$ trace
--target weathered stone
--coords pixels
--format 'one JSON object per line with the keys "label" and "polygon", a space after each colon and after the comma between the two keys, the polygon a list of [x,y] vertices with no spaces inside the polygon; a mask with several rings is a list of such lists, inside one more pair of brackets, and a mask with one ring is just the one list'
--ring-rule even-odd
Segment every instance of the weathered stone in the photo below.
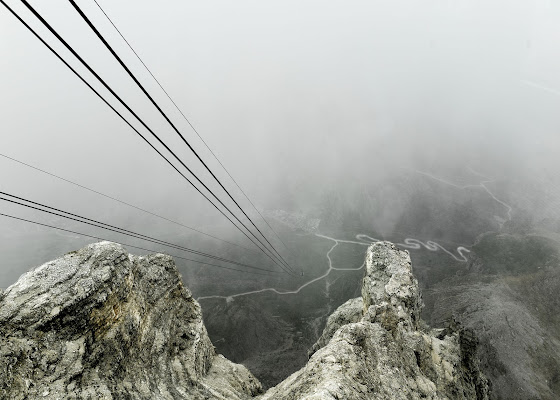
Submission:
{"label": "weathered stone", "polygon": [[340,327],[350,323],[359,322],[362,318],[363,301],[361,297],[359,298],[351,299],[343,304],[329,316],[325,327],[321,336],[308,352],[308,356],[310,357],[317,351],[328,343],[335,333]]}
{"label": "weathered stone", "polygon": [[[261,385],[245,367],[232,363],[215,352],[202,321],[200,307],[183,283],[171,258],[160,254],[138,257],[127,254],[120,245],[102,241],[27,272],[0,296],[0,399],[247,399],[261,394]],[[454,323],[445,329],[427,331],[419,317],[422,304],[417,282],[412,273],[409,255],[387,242],[379,242],[368,248],[361,298],[349,300],[329,318],[322,336],[310,351],[311,356],[306,366],[263,395],[261,399],[488,399],[488,387],[475,359],[477,340],[473,332]]]}
{"label": "weathered stone", "polygon": [[369,247],[366,257],[366,270],[362,285],[362,295],[365,314],[370,321],[383,323],[385,327],[393,329],[400,324],[412,328],[417,328],[422,305],[417,279],[413,276],[410,258],[407,251],[398,250],[393,243],[386,242],[380,242],[384,245],[378,244]]}
{"label": "weathered stone", "polygon": [[421,302],[417,281],[413,276],[408,252],[399,250],[392,243],[380,242],[369,247],[366,259],[366,270],[362,288],[363,307],[360,313],[359,322],[351,322],[357,317],[354,313],[359,302],[355,299],[342,305],[330,318],[319,341],[312,349],[313,354],[306,366],[263,395],[261,400],[270,399],[345,399],[349,400],[384,399],[488,399],[488,382],[480,372],[472,349],[477,344],[470,331],[466,333],[460,329],[448,329],[444,335],[441,330],[430,334],[420,329],[421,323],[419,317]]}
{"label": "weathered stone", "polygon": [[13,285],[7,289],[0,301],[0,399],[122,399],[196,399],[200,398],[243,399],[259,393],[261,384],[242,366],[234,364],[216,355],[203,324],[200,307],[182,283],[181,278],[171,258],[163,255],[137,257],[127,254],[120,245],[102,241],[43,265],[25,274]]}

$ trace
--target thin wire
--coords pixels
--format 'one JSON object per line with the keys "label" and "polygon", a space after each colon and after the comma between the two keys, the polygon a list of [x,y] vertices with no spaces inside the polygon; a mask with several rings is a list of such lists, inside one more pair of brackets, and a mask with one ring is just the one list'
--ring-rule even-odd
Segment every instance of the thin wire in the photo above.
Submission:
{"label": "thin wire", "polygon": [[[128,74],[165,119],[188,147],[223,190],[259,233],[288,268],[294,272],[293,269],[270,242],[239,204],[225,187],[195,150],[185,138],[157,103],[138,80],[122,60],[89,19],[78,6],[74,0],[68,0],[74,8],[114,57]],[[210,190],[204,185],[207,190]],[[21,0],[25,3],[27,1]],[[201,184],[203,183],[199,180]]]}
{"label": "thin wire", "polygon": [[[154,146],[118,111],[94,88],[71,66],[44,40],[17,14],[2,0],[0,2],[36,37],[67,67],[90,89],[135,132],[174,169],[186,180],[193,185],[187,177]],[[239,230],[252,242],[260,249],[260,247],[243,231],[226,215],[210,200],[202,193],[201,194]]]}
{"label": "thin wire", "polygon": [[131,231],[74,214],[38,203],[16,196],[2,192],[0,192],[2,194],[43,207],[61,212],[81,219],[79,219],[78,219],[54,212],[46,210],[13,200],[0,197],[0,200],[6,201],[43,212],[79,222],[128,236],[162,245],[205,257],[253,269],[271,272],[280,273],[277,271],[273,271],[260,268],[230,260],[181,246]]}
{"label": "thin wire", "polygon": [[286,249],[289,250],[287,246],[276,231],[272,227],[248,196],[233,177],[224,165],[202,137],[197,130],[179,107],[162,85],[145,63],[128,41],[108,15],[98,2],[97,0],[93,0],[97,6],[105,16],[140,62],[165,94],[184,119],[196,134],[230,178],[259,215],[266,224]]}
{"label": "thin wire", "polygon": [[[184,166],[212,195],[266,250],[270,251],[243,223],[236,215],[232,213],[229,209],[184,163],[142,120],[111,88],[56,31],[26,0],[20,0],[42,23],[46,27],[96,78],[150,133]],[[168,160],[145,138],[134,128],[133,129],[155,150],[190,184],[240,231],[277,265],[286,272],[289,273],[282,265],[277,262],[262,248],[258,245],[240,228],[196,186]],[[52,47],[48,46],[44,40],[36,33],[2,0],[0,0],[1,3],[10,11],[50,49],[54,53],[61,59],[61,58]],[[91,85],[85,83],[92,89]],[[129,126],[133,125],[127,122]],[[64,63],[69,66],[65,61]]]}
{"label": "thin wire", "polygon": [[[70,230],[46,224],[41,223],[34,221],[14,216],[8,214],[0,213],[0,216],[8,217],[14,219],[30,223],[63,231],[71,233],[104,241],[110,241],[110,240],[103,238],[91,235]],[[262,275],[269,275],[266,274],[250,271],[241,270],[233,268],[218,265],[204,262],[183,257],[169,254],[172,257],[189,261],[202,264],[235,271],[246,273]],[[157,252],[157,251],[141,247],[123,243],[117,242],[113,242],[124,246],[138,249],[150,252]]]}
{"label": "thin wire", "polygon": [[235,246],[245,249],[245,250],[257,253],[254,249],[250,249],[246,247],[217,237],[175,221],[162,216],[126,202],[90,188],[39,168],[1,153],[0,156],[8,159],[43,173],[76,186],[94,193],[120,203],[143,212],[188,229],[201,234],[223,242]]}
{"label": "thin wire", "polygon": [[[0,2],[36,37],[62,62],[90,89],[109,107],[155,151],[175,170],[196,189],[223,215],[242,233],[254,244],[262,251],[264,251],[242,230],[220,209],[197,188],[190,180],[151,143],[118,111],[95,89],[75,70],[44,40],[16,13],[2,0]],[[267,253],[263,253],[269,258],[276,264],[277,264]]]}
{"label": "thin wire", "polygon": [[[266,247],[239,219],[236,215],[232,213],[229,209],[185,164],[144,122],[114,91],[83,59],[58,33],[26,0],[21,0],[24,5],[31,11],[52,34],[56,36],[59,41],[84,65],[113,96],[154,136],[181,164],[185,168],[196,178],[198,182],[202,184],[225,209],[265,248]],[[207,196],[203,194],[199,188],[181,173],[182,176],[201,194],[209,201],[225,216],[225,213],[209,200]],[[267,255],[272,261],[283,269],[283,267]],[[257,245],[263,252],[265,251]],[[252,239],[251,241],[256,245],[256,244]],[[150,144],[153,149],[154,147]],[[227,218],[232,222],[231,219]],[[5,4],[3,0],[2,3]]]}

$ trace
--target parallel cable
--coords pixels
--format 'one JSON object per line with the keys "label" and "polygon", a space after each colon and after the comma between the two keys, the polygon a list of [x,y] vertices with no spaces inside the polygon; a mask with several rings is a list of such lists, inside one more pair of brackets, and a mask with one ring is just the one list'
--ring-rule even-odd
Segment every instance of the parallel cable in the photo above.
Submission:
{"label": "parallel cable", "polygon": [[[204,257],[210,258],[229,263],[253,269],[257,269],[271,273],[281,273],[278,271],[273,271],[264,269],[233,261],[201,252],[175,245],[162,241],[158,239],[153,240],[148,238],[142,237],[143,235],[131,233],[125,233],[126,230],[117,227],[117,229],[121,229],[122,231],[98,225],[94,223],[90,223],[58,213],[45,210],[16,201],[0,197],[0,200],[9,202],[46,213],[72,220],[92,226],[104,229],[128,236],[138,239],[151,242],[194,254]],[[103,224],[109,226],[108,224]]]}
{"label": "parallel cable", "polygon": [[[162,145],[192,174],[212,195],[266,250],[270,251],[243,223],[187,166],[183,162],[145,123],[108,85],[83,59],[26,0],[20,0],[42,23],[96,78],[156,139]],[[133,129],[154,149],[184,178],[207,200],[239,230],[247,237],[277,265],[286,272],[291,273],[276,261],[258,245],[240,228],[195,185],[168,160],[146,139],[134,128]],[[0,0],[1,3],[10,11],[50,49],[60,58],[62,58],[36,33],[2,0]],[[90,89],[94,90],[90,85],[86,83]],[[110,106],[115,112],[114,107]],[[126,123],[132,127],[130,123]],[[69,65],[64,61],[67,66]]]}
{"label": "parallel cable", "polygon": [[[148,131],[157,139],[160,144],[164,146],[166,150],[170,152],[175,158],[227,211],[266,249],[277,259],[282,263],[283,261],[282,256],[279,260],[266,246],[220,199],[215,195],[213,191],[208,188],[191,170],[155,133],[114,91],[83,59],[58,33],[26,0],[21,0],[24,5],[31,11],[52,34],[56,36],[59,41],[87,68],[89,72],[93,74],[98,80]],[[188,181],[199,193],[203,193],[189,180]],[[291,270],[291,268],[284,260],[284,264]],[[280,267],[285,270],[286,269],[273,260]],[[204,196],[207,200],[209,199],[205,196]],[[268,242],[266,238],[264,239]]]}
{"label": "parallel cable", "polygon": [[250,249],[244,246],[220,238],[188,226],[176,221],[147,210],[129,203],[85,186],[60,176],[11,157],[1,153],[0,156],[35,170],[58,179],[94,193],[114,201],[148,214],[198,233],[234,246],[236,246],[248,251],[257,253],[254,249]]}
{"label": "parallel cable", "polygon": [[[83,59],[54,29],[27,1],[21,0],[24,4],[61,43],[83,64],[114,97],[148,130],[194,177],[210,192],[213,196],[265,249],[266,247],[229,209],[184,163],[144,122],[109,86]],[[207,200],[243,233],[263,252],[265,251],[259,246],[246,234],[220,209],[195,185],[171,163],[164,157],[168,163],[170,163],[187,181],[192,186]],[[283,267],[267,254],[272,261],[283,269]],[[154,149],[156,148],[141,135],[140,136]],[[0,0],[8,8],[4,1]],[[10,9],[14,15],[16,14]],[[90,88],[92,87],[88,84]],[[135,129],[137,133],[139,132]],[[158,151],[160,155],[162,154]]]}
{"label": "parallel cable", "polygon": [[131,231],[95,220],[87,218],[62,210],[58,209],[13,195],[1,191],[0,194],[6,195],[38,206],[58,211],[58,213],[46,210],[13,200],[4,198],[0,196],[0,200],[6,201],[43,212],[79,222],[128,236],[173,248],[190,253],[228,263],[246,267],[252,269],[264,271],[271,273],[280,273],[277,271],[273,271],[241,263],[185,247]]}
{"label": "parallel cable", "polygon": [[257,243],[242,230],[217,206],[203,193],[170,161],[150,142],[117,110],[94,88],[71,66],[43,39],[16,13],[6,4],[4,0],[0,0],[0,2],[37,38],[67,67],[114,112],[132,129],[177,172],[189,183],[224,216],[259,249],[276,264],[278,265],[274,259],[267,253],[263,251]]}
{"label": "parallel cable", "polygon": [[[256,225],[230,193],[224,186],[196,151],[185,138],[157,103],[138,80],[97,29],[85,14],[79,7],[74,0],[68,0],[71,4],[105,46],[128,74],[165,119],[188,147],[223,190],[245,216],[273,250],[280,258],[288,268],[294,272],[293,269],[285,260]],[[25,3],[27,1],[21,0]]]}
{"label": "parallel cable", "polygon": [[285,248],[289,250],[287,246],[276,231],[272,227],[267,220],[261,213],[255,205],[233,177],[224,165],[202,137],[197,130],[179,107],[162,85],[145,63],[115,24],[98,2],[97,0],[93,0],[97,6],[127,45],[161,89],[177,110],[192,129],[229,177],[252,206],[269,228],[275,235]]}
{"label": "parallel cable", "polygon": [[[124,246],[138,249],[150,252],[157,252],[156,250],[148,249],[141,247],[133,245],[113,241],[103,238],[87,234],[66,229],[47,224],[41,223],[7,214],[1,213],[0,212],[0,216],[2,216],[22,221],[67,232],[104,241],[108,241],[119,244]],[[204,262],[170,254],[168,254],[172,257],[193,262],[197,263],[240,272],[253,274],[264,275],[269,275],[257,272],[256,272],[237,269]]]}

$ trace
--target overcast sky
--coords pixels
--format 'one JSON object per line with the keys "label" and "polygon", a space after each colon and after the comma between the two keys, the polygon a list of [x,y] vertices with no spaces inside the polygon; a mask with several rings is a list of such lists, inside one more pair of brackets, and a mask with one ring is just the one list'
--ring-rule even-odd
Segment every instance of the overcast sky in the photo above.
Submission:
{"label": "overcast sky", "polygon": [[[560,3],[546,0],[376,1],[111,1],[98,1],[240,184],[261,207],[274,206],[276,197],[301,195],[302,200],[342,181],[361,184],[403,166],[438,172],[475,165],[491,175],[507,172],[556,175],[560,145]],[[199,196],[6,10],[0,8],[0,152],[138,205],[176,212],[192,222],[199,216],[215,215],[211,207],[200,205]],[[30,2],[190,165],[197,165],[189,152],[66,1]],[[110,206],[63,184],[0,157],[0,188],[68,209],[107,212]],[[222,171],[112,28],[92,0],[77,1],[189,139],[225,181]],[[68,55],[17,0],[7,2],[71,61]],[[2,204],[0,209],[23,215],[29,214]]]}

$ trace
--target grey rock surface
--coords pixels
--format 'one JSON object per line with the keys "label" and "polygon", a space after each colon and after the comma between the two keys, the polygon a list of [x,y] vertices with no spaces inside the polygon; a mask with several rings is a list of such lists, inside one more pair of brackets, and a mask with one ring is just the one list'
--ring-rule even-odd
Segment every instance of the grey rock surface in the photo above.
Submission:
{"label": "grey rock surface", "polygon": [[451,310],[437,306],[432,317],[436,320],[446,320],[452,312],[464,325],[476,331],[480,339],[479,356],[486,375],[492,381],[492,391],[496,399],[513,400],[536,399],[551,400],[557,398],[560,369],[560,341],[547,330],[532,311],[519,300],[519,293],[514,291],[506,282],[497,279],[488,283],[465,284],[455,287],[451,286],[438,292],[438,296],[445,302],[454,306]]}
{"label": "grey rock surface", "polygon": [[171,258],[160,254],[138,257],[130,255],[119,245],[101,241],[29,271],[0,296],[0,399],[246,399],[260,392],[260,384],[245,367],[235,364],[216,354],[203,324],[200,307],[182,283],[181,278]]}
{"label": "grey rock surface", "polygon": [[525,400],[529,399],[556,400],[560,398],[560,315],[557,311],[560,306],[560,235],[550,232],[529,230],[521,233],[490,232],[479,236],[472,249],[466,269],[461,273],[434,284],[422,291],[427,302],[424,317],[437,327],[451,318],[460,321],[462,325],[475,331],[479,340],[478,353],[482,370],[492,384],[492,400]]}
{"label": "grey rock surface", "polygon": [[[397,249],[392,243],[378,242],[369,247],[366,258],[366,270],[362,288],[363,306],[359,322],[354,322],[357,300],[345,303],[334,315],[339,317],[331,318],[307,365],[264,394],[260,399],[412,399],[488,399],[488,384],[478,367],[477,361],[474,357],[477,341],[471,332],[454,325],[447,329],[428,331],[419,317],[422,304],[417,282],[413,275],[408,252]],[[334,336],[325,344],[334,329]],[[349,323],[344,323],[345,317]]]}
{"label": "grey rock surface", "polygon": [[350,299],[339,307],[329,316],[326,324],[321,336],[308,352],[308,357],[311,357],[316,352],[327,344],[339,328],[350,323],[360,322],[363,314],[363,301],[361,297],[358,298]]}
{"label": "grey rock surface", "polygon": [[312,349],[307,365],[261,396],[262,386],[245,367],[231,362],[216,353],[203,324],[200,307],[185,287],[171,258],[160,254],[138,257],[130,255],[118,244],[101,242],[71,253],[26,273],[0,296],[0,399],[244,399],[364,399],[488,399],[488,386],[475,357],[477,341],[472,332],[454,324],[448,328],[430,331],[419,318],[422,302],[408,253],[387,242],[376,243],[368,249],[361,298],[349,300],[330,317],[322,336]]}

